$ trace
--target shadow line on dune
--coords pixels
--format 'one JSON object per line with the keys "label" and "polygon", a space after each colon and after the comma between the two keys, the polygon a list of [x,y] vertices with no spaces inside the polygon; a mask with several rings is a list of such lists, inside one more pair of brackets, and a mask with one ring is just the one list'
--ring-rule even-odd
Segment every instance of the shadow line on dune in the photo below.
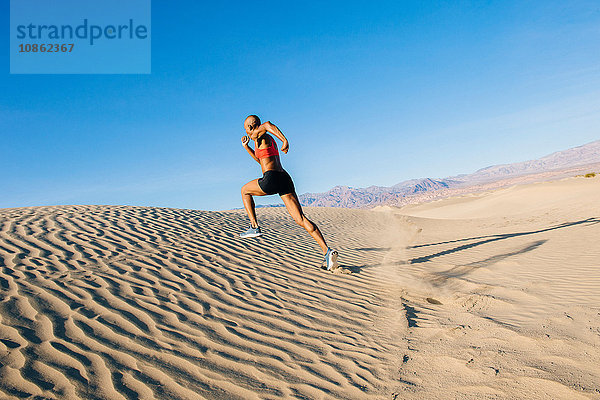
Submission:
{"label": "shadow line on dune", "polygon": [[433,273],[434,277],[431,281],[434,285],[439,286],[443,284],[448,280],[454,278],[461,278],[479,268],[484,267],[488,267],[497,263],[507,258],[528,252],[534,250],[548,241],[546,240],[538,240],[527,245],[522,249],[489,257],[483,260],[456,266],[446,271]]}
{"label": "shadow line on dune", "polygon": [[434,258],[454,253],[485,244],[511,238],[541,233],[550,231],[584,224],[587,225],[592,225],[600,223],[600,219],[596,218],[589,218],[584,220],[563,223],[558,225],[547,228],[531,231],[513,233],[493,235],[461,239],[450,241],[413,246],[407,247],[410,249],[458,242],[481,239],[487,239],[476,242],[455,247],[451,249],[445,250],[425,256],[414,258],[408,261],[412,264],[423,263],[429,261]]}
{"label": "shadow line on dune", "polygon": [[[434,258],[472,248],[484,244],[521,236],[530,235],[583,224],[590,225],[594,225],[600,223],[600,218],[593,217],[578,221],[564,223],[547,228],[532,231],[474,237],[420,245],[410,246],[405,249],[412,249],[422,247],[438,245],[481,239],[487,239],[478,242],[462,245],[457,247],[432,254],[407,260],[391,262],[371,264],[367,264],[351,267],[346,265],[346,268],[362,270],[383,265],[402,265],[423,263],[429,261]],[[495,258],[500,258],[513,255],[512,252],[491,257],[487,259],[475,263],[489,265],[499,261]],[[379,247],[357,248],[353,250],[366,251],[389,251],[393,248]],[[546,240],[534,242],[535,246],[529,250],[530,245],[525,248],[525,251],[521,250],[521,252],[530,251],[542,245]]]}
{"label": "shadow line on dune", "polygon": [[[573,222],[566,222],[558,225],[543,229],[539,230],[526,232],[506,234],[502,234],[479,236],[475,237],[452,240],[440,242],[416,245],[407,247],[409,249],[425,247],[459,242],[480,239],[497,237],[512,236],[518,236],[528,234],[540,233],[543,232],[561,228],[584,223],[588,223],[593,224],[600,223],[600,218],[596,217],[591,217],[584,220],[577,221]],[[383,251],[388,248],[358,248],[354,250],[362,250]]]}

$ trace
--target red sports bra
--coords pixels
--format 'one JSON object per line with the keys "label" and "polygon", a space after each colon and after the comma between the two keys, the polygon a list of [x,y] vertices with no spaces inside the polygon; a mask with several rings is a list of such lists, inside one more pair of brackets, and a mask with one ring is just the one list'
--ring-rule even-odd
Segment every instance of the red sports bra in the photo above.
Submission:
{"label": "red sports bra", "polygon": [[264,149],[261,149],[256,146],[255,154],[258,159],[260,159],[273,156],[279,156],[277,145],[275,141],[271,136],[267,134],[268,137],[270,141],[270,146]]}

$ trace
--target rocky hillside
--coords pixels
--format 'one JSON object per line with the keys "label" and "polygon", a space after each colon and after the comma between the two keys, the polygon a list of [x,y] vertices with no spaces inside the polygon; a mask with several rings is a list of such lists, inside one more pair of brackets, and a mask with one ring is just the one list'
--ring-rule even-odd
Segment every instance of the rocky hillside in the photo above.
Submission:
{"label": "rocky hillside", "polygon": [[307,193],[299,196],[301,203],[306,206],[326,206],[356,208],[361,208],[394,203],[400,198],[411,195],[451,187],[449,186],[455,182],[450,180],[435,180],[428,178],[423,179],[416,179],[402,182],[391,187],[372,186],[365,188],[354,188],[346,186],[337,186],[324,193]]}
{"label": "rocky hillside", "polygon": [[553,153],[540,159],[532,160],[510,164],[495,165],[481,169],[472,174],[458,176],[451,178],[459,181],[470,182],[479,182],[537,173],[566,168],[570,167],[598,162],[600,161],[600,140],[566,150]]}
{"label": "rocky hillside", "polygon": [[440,179],[427,178],[404,181],[390,187],[372,186],[365,188],[354,188],[346,186],[336,186],[325,193],[306,193],[299,196],[302,205],[311,206],[361,208],[369,208],[381,205],[400,205],[412,202],[428,200],[458,193],[463,193],[471,187],[481,186],[492,187],[494,182],[510,184],[514,184],[516,178],[538,174],[546,180],[549,171],[557,171],[564,170],[574,167],[600,162],[600,140],[549,155],[539,159],[509,164],[495,165],[481,169],[471,174],[466,174]]}

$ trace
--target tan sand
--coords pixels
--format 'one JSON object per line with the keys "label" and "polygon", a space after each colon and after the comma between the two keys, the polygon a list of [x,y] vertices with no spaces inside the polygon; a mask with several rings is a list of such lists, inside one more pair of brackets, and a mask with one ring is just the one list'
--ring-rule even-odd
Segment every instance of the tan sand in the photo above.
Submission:
{"label": "tan sand", "polygon": [[342,268],[333,274],[319,269],[321,258],[313,239],[291,221],[284,209],[259,209],[259,219],[267,235],[259,239],[243,240],[236,235],[248,225],[243,211],[215,212],[161,208],[114,206],[62,206],[0,209],[0,398],[97,399],[327,399],[331,398],[358,399],[574,399],[600,398],[600,178],[567,180],[517,187],[384,212],[313,208],[306,211],[340,252]]}

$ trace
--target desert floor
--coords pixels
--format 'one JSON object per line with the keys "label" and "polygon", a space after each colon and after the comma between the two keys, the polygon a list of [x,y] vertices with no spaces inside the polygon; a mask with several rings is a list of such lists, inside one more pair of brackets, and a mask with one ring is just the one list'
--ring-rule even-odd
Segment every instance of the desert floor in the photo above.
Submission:
{"label": "desert floor", "polygon": [[397,209],[360,210],[308,208],[305,213],[320,226],[331,246],[339,250],[341,268],[333,273],[319,269],[322,257],[311,237],[294,223],[283,208],[258,209],[264,237],[240,240],[238,234],[249,226],[242,210],[219,212],[147,207],[84,205],[0,209],[0,398],[59,399],[332,399],[600,399],[600,177],[530,184]]}

